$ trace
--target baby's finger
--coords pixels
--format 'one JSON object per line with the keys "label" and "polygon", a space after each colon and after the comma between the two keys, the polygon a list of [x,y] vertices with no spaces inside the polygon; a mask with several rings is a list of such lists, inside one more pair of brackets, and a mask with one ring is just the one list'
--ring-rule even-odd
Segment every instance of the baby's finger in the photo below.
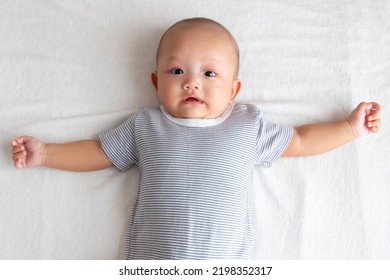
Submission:
{"label": "baby's finger", "polygon": [[25,168],[24,167],[25,164],[22,163],[24,162],[21,158],[20,160],[14,161],[14,166],[19,169]]}
{"label": "baby's finger", "polygon": [[27,168],[27,165],[25,157],[24,159],[23,157],[21,161],[22,167],[23,168]]}
{"label": "baby's finger", "polygon": [[370,110],[373,106],[373,104],[364,102],[361,102],[355,109],[354,111],[357,112],[361,113],[365,112],[367,116],[369,114]]}
{"label": "baby's finger", "polygon": [[11,142],[11,146],[16,147],[14,146],[19,146],[24,144],[23,139],[24,138],[18,138],[16,139]]}
{"label": "baby's finger", "polygon": [[369,128],[369,131],[372,133],[377,133],[380,129],[380,127],[378,126],[373,127]]}
{"label": "baby's finger", "polygon": [[25,163],[25,159],[22,157],[18,157],[14,159],[14,165],[16,168],[20,168],[19,169],[24,167]]}
{"label": "baby's finger", "polygon": [[380,119],[376,119],[378,120],[371,121],[367,123],[367,126],[371,128],[372,127],[379,127],[381,125],[381,121]]}
{"label": "baby's finger", "polygon": [[12,149],[12,153],[14,154],[25,150],[25,147],[22,145],[16,145],[18,146],[14,146]]}
{"label": "baby's finger", "polygon": [[27,137],[28,136],[22,136],[20,137],[19,137],[13,140],[12,143],[13,146],[20,145],[24,144],[26,141],[25,141]]}
{"label": "baby's finger", "polygon": [[381,105],[380,104],[375,102],[371,102],[372,106],[371,105],[371,110],[378,111],[379,113],[381,109]]}
{"label": "baby's finger", "polygon": [[368,121],[380,120],[381,114],[379,113],[375,113],[377,112],[374,113],[368,117]]}
{"label": "baby's finger", "polygon": [[374,110],[376,111],[371,111],[371,113],[368,117],[368,121],[370,121],[375,120],[380,118],[380,111]]}
{"label": "baby's finger", "polygon": [[25,157],[26,156],[26,152],[24,151],[20,151],[22,152],[14,153],[13,156],[13,160],[16,161],[21,159]]}

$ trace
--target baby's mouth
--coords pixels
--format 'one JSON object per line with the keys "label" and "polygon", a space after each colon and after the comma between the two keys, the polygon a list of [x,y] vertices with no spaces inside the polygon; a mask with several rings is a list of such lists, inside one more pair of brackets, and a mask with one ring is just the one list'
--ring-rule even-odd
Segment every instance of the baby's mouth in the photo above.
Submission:
{"label": "baby's mouth", "polygon": [[183,99],[184,104],[185,103],[190,104],[203,104],[203,101],[198,98],[199,97],[194,96],[190,96]]}
{"label": "baby's mouth", "polygon": [[188,97],[188,98],[184,100],[187,102],[199,102],[199,100],[197,98],[193,97]]}

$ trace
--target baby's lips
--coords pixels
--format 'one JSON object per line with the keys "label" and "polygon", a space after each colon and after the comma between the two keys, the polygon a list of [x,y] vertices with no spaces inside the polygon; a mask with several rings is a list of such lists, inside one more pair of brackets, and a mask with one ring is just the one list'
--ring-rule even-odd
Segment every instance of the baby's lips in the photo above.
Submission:
{"label": "baby's lips", "polygon": [[186,101],[195,101],[199,102],[200,100],[198,98],[194,97],[189,97],[184,100]]}
{"label": "baby's lips", "polygon": [[192,96],[188,96],[184,98],[183,97],[183,102],[190,103],[203,103],[203,101],[201,99],[194,95],[190,95]]}

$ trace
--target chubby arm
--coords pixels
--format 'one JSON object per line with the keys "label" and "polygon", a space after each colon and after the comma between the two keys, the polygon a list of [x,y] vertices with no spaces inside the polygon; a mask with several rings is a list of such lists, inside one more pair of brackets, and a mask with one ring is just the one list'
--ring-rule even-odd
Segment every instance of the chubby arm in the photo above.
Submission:
{"label": "chubby arm", "polygon": [[87,140],[63,144],[45,144],[36,138],[29,136],[23,136],[11,141],[14,164],[16,168],[27,168],[37,166],[42,166],[71,171],[93,171],[106,168],[112,165],[104,152],[98,140]]}
{"label": "chubby arm", "polygon": [[347,119],[328,123],[312,124],[301,126],[294,129],[293,137],[290,144],[282,155],[283,157],[306,156],[315,155],[328,152],[353,140],[358,137],[366,135],[370,133],[375,133],[379,131],[381,121],[380,118],[380,112],[381,108],[379,104],[374,102],[368,103],[362,102],[355,108]]}

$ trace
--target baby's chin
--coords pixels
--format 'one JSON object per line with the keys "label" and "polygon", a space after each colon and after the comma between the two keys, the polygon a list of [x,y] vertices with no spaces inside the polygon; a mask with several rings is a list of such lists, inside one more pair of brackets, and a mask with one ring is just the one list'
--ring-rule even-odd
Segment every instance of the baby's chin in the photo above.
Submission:
{"label": "baby's chin", "polygon": [[201,104],[189,103],[180,103],[175,106],[163,105],[164,109],[172,116],[176,118],[193,119],[214,119],[219,117],[223,115],[226,110],[223,106],[215,107],[217,106],[212,107],[208,106],[206,102],[202,102]]}

